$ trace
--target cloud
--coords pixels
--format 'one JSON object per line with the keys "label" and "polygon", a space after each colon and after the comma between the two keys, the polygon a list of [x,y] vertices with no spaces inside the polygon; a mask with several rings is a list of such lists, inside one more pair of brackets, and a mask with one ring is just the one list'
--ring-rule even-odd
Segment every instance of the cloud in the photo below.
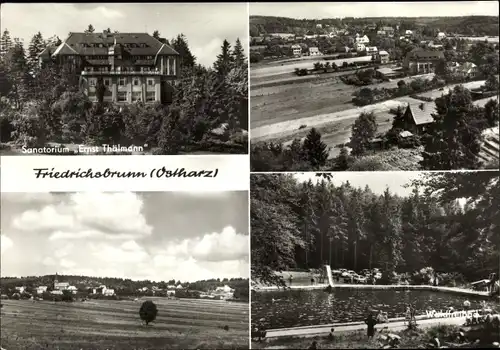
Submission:
{"label": "cloud", "polygon": [[124,18],[124,14],[117,10],[111,9],[104,6],[100,6],[95,9],[98,13],[100,15],[108,19]]}
{"label": "cloud", "polygon": [[0,234],[0,245],[2,255],[4,253],[14,245],[12,240],[8,237],[2,234],[1,236]]}
{"label": "cloud", "polygon": [[148,225],[142,212],[143,202],[141,197],[133,193],[89,193],[83,192],[71,194],[68,199],[67,203],[60,203],[56,205],[50,204],[38,210],[28,210],[14,218],[12,226],[18,230],[32,232],[49,232],[51,240],[92,238],[101,239],[117,239],[128,240],[147,236],[152,233],[152,227]]}
{"label": "cloud", "polygon": [[249,241],[249,236],[236,233],[233,227],[228,226],[224,228],[221,233],[215,233],[207,234],[197,241],[195,238],[192,248],[192,256],[198,260],[207,261],[219,261],[241,259],[249,255],[248,247]]}
{"label": "cloud", "polygon": [[50,193],[2,193],[2,202],[15,203],[26,204],[24,203],[35,204],[41,204],[52,203],[57,199],[57,195]]}

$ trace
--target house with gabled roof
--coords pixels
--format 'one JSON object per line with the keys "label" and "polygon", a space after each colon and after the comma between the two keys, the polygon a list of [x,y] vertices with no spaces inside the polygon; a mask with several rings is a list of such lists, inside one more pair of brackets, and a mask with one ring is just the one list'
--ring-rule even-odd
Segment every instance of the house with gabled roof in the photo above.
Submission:
{"label": "house with gabled roof", "polygon": [[40,64],[54,63],[67,68],[74,73],[80,76],[80,85],[91,101],[98,102],[97,87],[101,83],[104,87],[104,102],[129,103],[138,101],[147,102],[169,102],[172,82],[179,78],[180,62],[179,54],[163,40],[161,41],[146,33],[72,33],[57,47],[48,47],[39,55]]}
{"label": "house with gabled roof", "polygon": [[434,123],[434,119],[432,115],[437,113],[435,102],[431,102],[427,103],[422,102],[422,103],[413,105],[409,104],[408,105],[405,111],[403,119],[404,119],[404,125],[403,129],[410,132],[415,135],[425,133],[430,124]]}
{"label": "house with gabled roof", "polygon": [[403,67],[411,74],[423,74],[430,73],[434,72],[436,65],[440,60],[444,59],[444,55],[442,51],[425,50],[418,48],[408,53],[405,58],[403,63]]}

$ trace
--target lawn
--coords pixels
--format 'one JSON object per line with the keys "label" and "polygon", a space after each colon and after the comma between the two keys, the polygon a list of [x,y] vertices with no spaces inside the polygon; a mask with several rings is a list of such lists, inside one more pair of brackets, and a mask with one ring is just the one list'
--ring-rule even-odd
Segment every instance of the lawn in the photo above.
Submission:
{"label": "lawn", "polygon": [[[7,350],[22,349],[59,349],[64,350],[97,349],[184,349],[188,348],[199,349],[245,349],[249,347],[248,336],[249,308],[247,303],[233,303],[229,302],[188,299],[174,300],[163,298],[143,298],[153,300],[157,305],[159,311],[156,320],[148,326],[142,325],[139,315],[140,302],[126,301],[93,300],[85,302],[75,302],[71,303],[43,301],[34,302],[25,300],[2,300],[1,319],[1,346]],[[224,326],[228,326],[229,330],[223,330]]]}

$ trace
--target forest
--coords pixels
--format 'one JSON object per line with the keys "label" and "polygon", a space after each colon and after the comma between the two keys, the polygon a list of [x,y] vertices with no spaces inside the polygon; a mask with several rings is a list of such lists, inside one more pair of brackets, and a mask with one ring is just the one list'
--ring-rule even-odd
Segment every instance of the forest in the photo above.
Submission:
{"label": "forest", "polygon": [[[38,56],[44,48],[62,42],[58,37],[43,39],[41,32],[35,33],[26,50],[21,39],[12,37],[6,28],[0,39],[0,118],[1,131],[0,139],[3,149],[8,144],[13,146],[42,147],[50,142],[64,145],[84,143],[88,145],[119,144],[123,146],[147,144],[151,154],[174,154],[204,151],[219,153],[247,153],[248,105],[248,67],[243,47],[239,39],[232,45],[225,39],[212,68],[198,64],[184,35],[180,34],[170,40],[162,39],[158,30],[152,36],[169,44],[181,55],[181,78],[175,82],[172,104],[148,105],[140,102],[121,107],[116,105],[104,103],[98,96],[99,103],[94,104],[79,90],[79,77],[53,64],[42,68],[38,63]],[[94,32],[94,28],[90,24],[86,32]],[[215,133],[222,125],[226,126],[220,132]]]}
{"label": "forest", "polygon": [[292,270],[306,270],[328,264],[334,268],[345,268],[357,271],[367,268],[379,268],[387,274],[408,273],[430,268],[442,273],[452,274],[456,283],[464,283],[486,278],[490,273],[498,270],[500,235],[497,224],[499,220],[499,177],[497,172],[423,172],[408,183],[411,193],[407,196],[398,196],[387,188],[383,194],[375,194],[368,185],[364,188],[357,188],[346,182],[335,186],[331,178],[322,178],[318,181],[299,182],[292,174],[251,174],[251,258],[252,280],[267,284],[280,284],[284,281],[273,272]]}
{"label": "forest", "polygon": [[342,19],[336,18],[316,20],[310,19],[299,19],[269,16],[250,16],[250,36],[257,36],[272,33],[294,33],[298,35],[303,35],[310,31],[317,32],[316,24],[322,24],[322,26],[344,27],[356,29],[361,29],[365,26],[374,24],[380,26],[394,26],[399,25],[399,29],[403,31],[407,29],[414,30],[422,27],[422,31],[434,36],[439,31],[469,36],[498,36],[498,16],[473,16],[451,17],[425,17],[405,18],[391,17],[359,18],[347,17]]}

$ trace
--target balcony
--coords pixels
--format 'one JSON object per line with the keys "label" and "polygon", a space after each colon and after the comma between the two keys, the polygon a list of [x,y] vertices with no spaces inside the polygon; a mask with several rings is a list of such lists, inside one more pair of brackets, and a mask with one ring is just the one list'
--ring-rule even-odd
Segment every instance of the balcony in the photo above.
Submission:
{"label": "balcony", "polygon": [[162,74],[161,72],[157,71],[150,71],[144,72],[146,71],[109,71],[105,72],[97,71],[82,71],[81,74],[83,76],[97,76],[101,75],[105,76],[114,75],[122,75],[127,76],[136,75],[140,76],[161,75],[168,75],[166,74]]}

